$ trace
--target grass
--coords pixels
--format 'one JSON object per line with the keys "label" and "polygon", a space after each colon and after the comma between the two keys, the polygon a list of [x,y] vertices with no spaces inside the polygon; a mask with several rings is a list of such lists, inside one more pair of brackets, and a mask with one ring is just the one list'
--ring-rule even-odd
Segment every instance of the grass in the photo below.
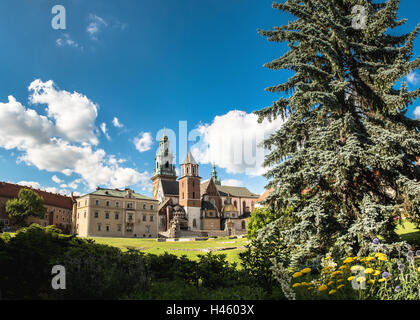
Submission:
{"label": "grass", "polygon": [[403,222],[403,224],[398,226],[396,231],[399,236],[400,236],[402,240],[407,242],[414,246],[419,247],[420,247],[420,229],[417,229],[414,223],[408,222]]}
{"label": "grass", "polygon": [[[230,247],[244,247],[247,243],[247,238],[229,239],[228,237],[224,237],[202,241],[188,241],[166,242],[159,242],[155,239],[127,238],[115,238],[95,237],[91,237],[96,243],[108,245],[117,247],[125,251],[129,249],[139,249],[146,253],[150,253],[159,255],[165,253],[165,252],[179,256],[185,255],[191,259],[197,260],[199,255],[207,254],[206,252],[200,251],[189,251],[191,250]],[[245,249],[229,249],[231,250],[213,251],[214,254],[226,254],[228,262],[240,262],[239,255]]]}

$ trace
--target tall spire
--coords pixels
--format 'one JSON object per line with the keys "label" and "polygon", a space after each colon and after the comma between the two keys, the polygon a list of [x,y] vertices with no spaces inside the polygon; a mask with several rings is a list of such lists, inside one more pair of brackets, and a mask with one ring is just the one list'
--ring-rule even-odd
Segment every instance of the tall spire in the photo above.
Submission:
{"label": "tall spire", "polygon": [[211,175],[212,178],[216,185],[221,185],[221,182],[217,175],[216,166],[214,162],[213,165],[212,163],[213,169]]}
{"label": "tall spire", "polygon": [[184,164],[197,164],[197,163],[192,155],[190,148],[185,159],[183,163]]}

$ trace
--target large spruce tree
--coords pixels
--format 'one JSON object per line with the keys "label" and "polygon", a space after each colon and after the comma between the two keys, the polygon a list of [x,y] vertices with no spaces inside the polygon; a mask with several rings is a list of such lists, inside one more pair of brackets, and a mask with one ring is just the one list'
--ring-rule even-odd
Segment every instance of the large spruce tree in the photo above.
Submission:
{"label": "large spruce tree", "polygon": [[356,253],[375,237],[382,236],[387,242],[395,239],[395,217],[404,213],[413,218],[420,218],[420,176],[415,166],[416,156],[420,156],[420,121],[407,118],[407,109],[420,94],[420,89],[409,92],[404,78],[419,67],[420,57],[413,58],[413,43],[420,29],[420,25],[408,34],[395,35],[394,28],[403,25],[406,21],[397,19],[399,0],[390,0],[384,3],[375,3],[371,0],[288,0],[281,4],[273,3],[274,8],[295,15],[295,20],[269,31],[258,31],[270,41],[288,43],[290,49],[281,57],[265,65],[269,69],[277,70],[286,69],[294,72],[287,82],[268,88],[271,93],[284,93],[273,105],[257,112],[260,121],[266,118],[284,117],[288,121],[265,141],[265,147],[271,149],[264,164],[270,168],[266,176],[269,181],[268,187],[275,189],[267,201],[276,212],[289,212],[270,224],[261,232],[260,239],[267,239],[281,228],[282,244],[292,252],[292,260],[296,262],[328,253],[337,254]]}

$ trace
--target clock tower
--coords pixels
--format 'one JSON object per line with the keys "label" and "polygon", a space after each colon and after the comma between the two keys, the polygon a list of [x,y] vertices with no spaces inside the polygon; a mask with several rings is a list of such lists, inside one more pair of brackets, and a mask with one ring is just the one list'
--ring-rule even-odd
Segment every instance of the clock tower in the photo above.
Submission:
{"label": "clock tower", "polygon": [[153,175],[151,179],[153,183],[153,199],[157,200],[157,194],[159,186],[161,180],[177,181],[177,176],[174,163],[174,157],[172,153],[169,148],[169,142],[168,137],[164,134],[160,141],[159,145],[159,149],[156,154],[155,161],[155,166],[153,171]]}

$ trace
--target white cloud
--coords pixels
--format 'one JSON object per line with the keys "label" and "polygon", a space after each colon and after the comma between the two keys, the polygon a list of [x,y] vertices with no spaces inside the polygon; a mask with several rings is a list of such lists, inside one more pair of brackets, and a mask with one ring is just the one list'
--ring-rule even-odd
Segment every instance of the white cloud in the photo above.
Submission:
{"label": "white cloud", "polygon": [[95,121],[98,114],[98,106],[83,95],[77,92],[70,93],[64,90],[57,90],[52,80],[44,82],[38,79],[31,83],[28,89],[33,92],[28,99],[34,104],[48,104],[46,110],[49,117],[55,120],[55,128],[58,134],[69,141],[80,142],[87,142],[96,145],[98,140],[94,132],[95,126]]}
{"label": "white cloud", "polygon": [[414,72],[412,72],[407,75],[407,79],[408,83],[415,85],[416,84],[420,82],[420,77],[417,73],[413,71]]}
{"label": "white cloud", "polygon": [[144,152],[150,150],[153,143],[153,139],[151,133],[147,132],[143,133],[140,133],[139,136],[134,139],[134,143],[136,147],[136,149],[140,152]]}
{"label": "white cloud", "polygon": [[271,122],[264,120],[261,124],[257,122],[257,117],[254,113],[249,114],[243,111],[233,110],[222,116],[216,116],[211,124],[198,125],[197,133],[201,138],[200,142],[192,146],[191,150],[196,160],[202,163],[213,163],[222,168],[226,169],[227,173],[245,173],[252,176],[263,174],[266,170],[262,165],[267,151],[260,147],[260,143],[270,135],[279,129],[284,124],[283,120],[279,118]]}
{"label": "white cloud", "polygon": [[49,137],[54,133],[54,126],[51,120],[44,116],[40,115],[35,111],[31,109],[25,109],[13,96],[9,96],[7,103],[0,103],[0,132],[4,132],[4,134],[0,134],[0,146],[6,149],[15,149],[13,148],[23,149],[27,148],[35,144],[46,143],[49,141]]}
{"label": "white cloud", "polygon": [[89,20],[90,22],[87,27],[86,31],[87,31],[91,38],[91,39],[96,40],[98,39],[97,36],[100,32],[102,27],[107,27],[108,25],[106,21],[102,18],[94,14],[90,14],[89,16]]}
{"label": "white cloud", "polygon": [[102,123],[100,126],[101,130],[107,139],[107,140],[111,140],[111,139],[108,133],[107,132],[107,128],[106,123]]}
{"label": "white cloud", "polygon": [[[39,115],[35,110],[26,108],[10,95],[7,103],[0,103],[0,148],[11,149],[16,149],[20,152],[18,160],[34,166],[40,170],[51,172],[59,172],[67,176],[74,174],[81,176],[67,185],[73,189],[81,183],[92,189],[99,185],[116,188],[138,185],[143,188],[150,189],[149,172],[140,172],[132,168],[120,167],[125,159],[117,159],[103,150],[94,148],[97,143],[97,138],[93,133],[97,112],[97,106],[86,97],[76,92],[72,93],[56,90],[53,86],[53,82],[49,81],[44,83],[36,79],[29,87],[34,92],[30,98],[33,103],[45,103],[49,106],[46,110],[48,116]],[[77,121],[83,121],[83,125]],[[83,128],[84,124],[88,128]]]}
{"label": "white cloud", "polygon": [[64,181],[60,179],[55,175],[52,176],[52,181],[53,181],[58,184],[60,184]]}
{"label": "white cloud", "polygon": [[124,127],[124,125],[120,123],[119,119],[116,117],[114,117],[112,122],[115,127],[120,128]]}
{"label": "white cloud", "polygon": [[70,194],[68,190],[64,189],[60,189],[53,187],[45,187],[41,186],[38,182],[32,181],[22,181],[15,183],[17,184],[25,187],[29,187],[35,189],[45,191],[52,193],[64,195],[68,195]]}
{"label": "white cloud", "polygon": [[416,119],[420,119],[420,106],[417,106],[414,111],[414,115]]}
{"label": "white cloud", "polygon": [[63,47],[67,46],[70,47],[79,48],[83,50],[83,47],[81,46],[75,41],[71,38],[69,34],[64,33],[62,36],[62,37],[56,39],[56,45],[59,47]]}
{"label": "white cloud", "polygon": [[235,179],[225,179],[227,180],[222,180],[221,183],[222,185],[227,186],[236,186],[238,187],[243,185],[243,182]]}

